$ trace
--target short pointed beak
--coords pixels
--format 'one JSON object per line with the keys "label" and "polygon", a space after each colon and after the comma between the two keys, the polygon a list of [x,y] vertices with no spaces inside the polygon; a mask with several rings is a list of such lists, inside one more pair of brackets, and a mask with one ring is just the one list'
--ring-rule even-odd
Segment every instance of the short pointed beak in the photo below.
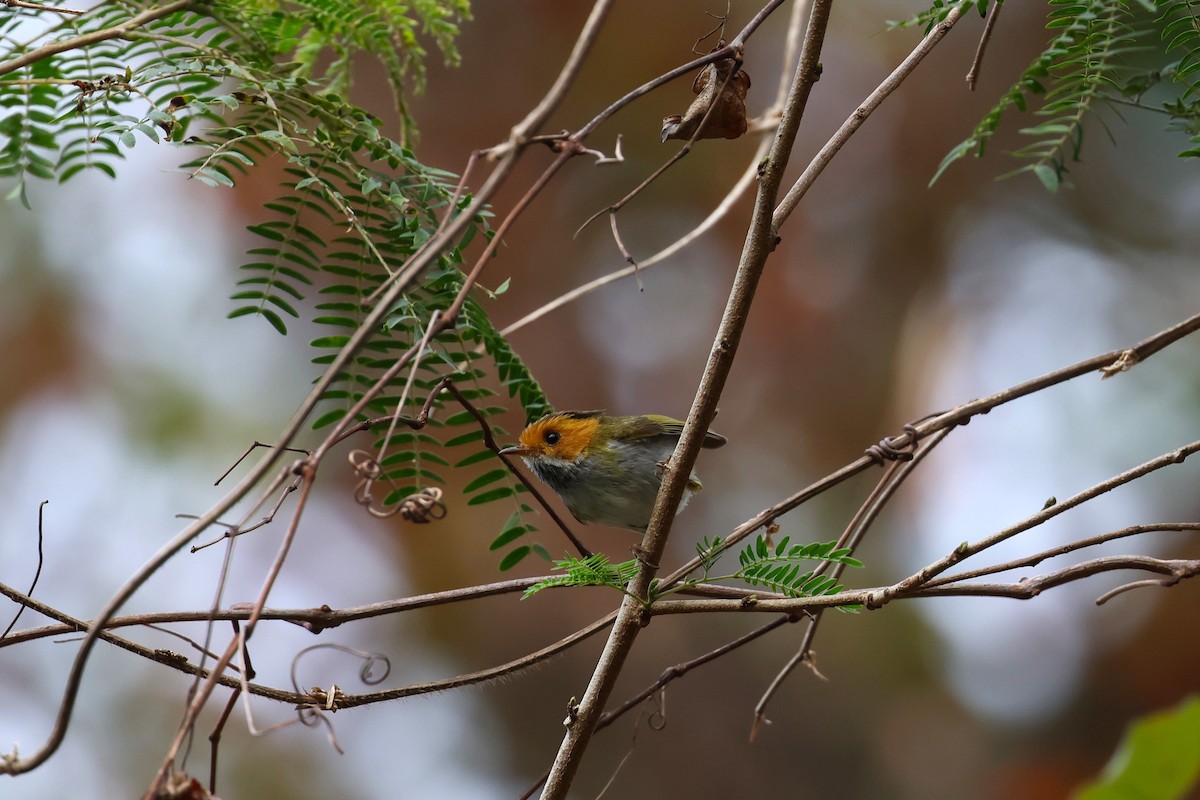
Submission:
{"label": "short pointed beak", "polygon": [[499,455],[506,455],[525,456],[530,454],[530,449],[521,445],[514,445],[509,447],[504,448],[499,451]]}

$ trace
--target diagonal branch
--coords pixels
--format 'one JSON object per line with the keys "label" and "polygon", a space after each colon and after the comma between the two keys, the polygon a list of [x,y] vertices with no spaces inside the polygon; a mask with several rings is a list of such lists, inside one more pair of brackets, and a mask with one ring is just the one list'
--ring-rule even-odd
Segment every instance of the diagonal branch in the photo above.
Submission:
{"label": "diagonal branch", "polygon": [[121,38],[151,22],[189,8],[195,4],[196,0],[177,0],[166,5],[148,9],[118,25],[50,43],[37,48],[0,65],[0,75],[4,75],[53,55],[71,50],[85,47],[115,38]]}
{"label": "diagonal branch", "polygon": [[731,293],[699,388],[676,449],[664,468],[662,483],[648,528],[641,545],[642,564],[630,585],[607,642],[577,712],[570,721],[543,793],[544,800],[566,797],[596,725],[641,626],[643,607],[639,598],[647,597],[650,583],[656,572],[683,490],[733,362],[763,268],[774,244],[771,228],[771,212],[811,89],[819,74],[819,60],[833,0],[815,0],[810,14],[803,50],[774,141],[763,168],[753,215]]}
{"label": "diagonal branch", "polygon": [[946,18],[935,26],[900,64],[858,107],[820,150],[786,194],[774,213],[773,229],[777,236],[784,222],[795,209],[799,202],[835,155],[881,103],[912,73],[924,58],[941,40],[960,18],[965,7],[972,3],[960,0],[959,4],[948,13]]}

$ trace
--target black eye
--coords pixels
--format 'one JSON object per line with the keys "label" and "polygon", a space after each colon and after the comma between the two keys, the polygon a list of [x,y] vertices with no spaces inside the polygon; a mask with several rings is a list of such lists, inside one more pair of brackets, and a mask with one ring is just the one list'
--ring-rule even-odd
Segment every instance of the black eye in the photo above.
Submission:
{"label": "black eye", "polygon": [[555,430],[549,430],[545,432],[544,437],[543,437],[546,443],[552,446],[557,444],[561,438],[561,434]]}

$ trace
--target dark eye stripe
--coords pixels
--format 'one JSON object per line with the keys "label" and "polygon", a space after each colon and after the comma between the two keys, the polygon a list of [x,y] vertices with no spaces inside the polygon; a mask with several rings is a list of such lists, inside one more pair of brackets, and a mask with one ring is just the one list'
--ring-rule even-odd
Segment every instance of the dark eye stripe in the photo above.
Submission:
{"label": "dark eye stripe", "polygon": [[550,430],[545,432],[544,437],[545,442],[550,445],[555,445],[561,440],[561,434],[555,430]]}

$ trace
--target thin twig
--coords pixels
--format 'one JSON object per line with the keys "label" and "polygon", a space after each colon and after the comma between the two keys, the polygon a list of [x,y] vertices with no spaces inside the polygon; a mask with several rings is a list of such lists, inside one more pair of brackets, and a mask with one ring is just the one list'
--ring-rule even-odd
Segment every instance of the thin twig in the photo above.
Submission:
{"label": "thin twig", "polygon": [[0,0],[0,5],[16,8],[20,8],[39,11],[48,11],[62,14],[73,15],[80,15],[86,12],[82,10],[52,6],[38,3],[28,2],[24,0]]}
{"label": "thin twig", "polygon": [[[603,713],[597,723],[595,730],[599,731],[607,727],[673,681],[682,677],[692,670],[711,662],[732,652],[785,624],[797,621],[796,617],[784,615],[696,658],[672,666],[663,671],[658,679],[619,705]],[[518,800],[527,800],[543,785],[549,775],[548,769]]]}
{"label": "thin twig", "polygon": [[895,597],[917,587],[923,587],[933,579],[958,563],[1074,508],[1114,489],[1166,467],[1183,463],[1188,456],[1200,451],[1200,439],[1135,467],[1099,483],[1063,501],[1047,507],[1016,524],[981,539],[974,543],[964,542],[947,555],[906,578],[872,596],[867,604],[870,609],[884,605]]}
{"label": "thin twig", "polygon": [[871,114],[916,68],[924,58],[941,40],[961,17],[964,6],[971,4],[965,0],[952,9],[944,20],[936,25],[901,63],[856,109],[820,150],[786,194],[774,213],[772,228],[776,235],[806,193],[834,156]]}
{"label": "thin twig", "polygon": [[[221,675],[237,652],[244,649],[256,626],[259,616],[276,581],[296,536],[300,520],[307,505],[317,472],[310,462],[302,462],[300,467],[302,480],[297,501],[297,506],[276,554],[264,579],[251,613],[247,619],[244,628],[231,640],[230,645],[217,661],[210,676],[194,693],[181,722],[176,736],[164,757],[159,770],[144,796],[144,800],[153,800],[171,768],[180,747],[193,730],[196,720],[218,683],[217,677]],[[228,572],[228,568],[222,570],[221,584]],[[234,541],[230,540],[228,547],[232,548]]]}
{"label": "thin twig", "polygon": [[[676,163],[689,154],[716,109],[720,104],[719,100],[740,70],[740,53],[734,59],[735,65],[728,71],[715,95],[715,99],[705,111],[696,129],[682,147],[632,190],[615,203],[597,212],[586,220],[575,232],[575,238],[593,221],[607,212],[610,216],[615,236],[616,228],[615,215],[626,205]],[[636,262],[626,254],[626,258],[631,264]]]}
{"label": "thin twig", "polygon": [[[953,429],[948,428],[934,434],[915,452],[909,461],[892,461],[866,500],[860,507],[837,542],[836,548],[855,550],[868,529],[903,483],[921,462]],[[812,619],[805,631],[797,651],[778,673],[755,705],[749,738],[753,743],[761,726],[767,722],[766,709],[773,697],[789,675],[801,664],[806,664],[816,673],[811,647],[823,613],[819,610],[812,613]],[[822,574],[829,568],[830,576],[836,582],[845,568],[844,563],[823,562],[813,571],[814,575]]]}
{"label": "thin twig", "polygon": [[[259,448],[271,448],[272,446],[255,440],[229,468],[217,478],[213,485],[217,487],[230,474],[248,457],[250,453]],[[311,455],[310,451],[300,448],[286,447],[286,451],[304,455],[306,456]]]}
{"label": "thin twig", "polygon": [[1024,557],[973,570],[956,573],[928,581],[925,586],[929,588],[957,583],[989,575],[993,575],[1020,568],[1037,566],[1045,560],[1119,539],[1139,534],[1155,532],[1185,532],[1200,531],[1200,523],[1182,522],[1173,523],[1155,523],[1130,526],[1122,529],[1077,540]]}
{"label": "thin twig", "polygon": [[[43,546],[44,542],[44,509],[49,500],[44,500],[39,504],[38,515],[37,548],[37,565],[29,588],[26,594],[32,596],[40,577],[44,562]],[[26,606],[21,604],[13,618],[0,636],[0,642],[3,642],[19,620]]]}
{"label": "thin twig", "polygon": [[[298,488],[298,481],[293,481],[283,487],[273,507],[263,516],[253,524],[224,525],[226,529],[222,535],[214,539],[197,545],[193,545],[188,551],[192,554],[224,541],[250,533],[271,523],[282,507],[288,496]],[[179,514],[176,518],[185,518],[198,519],[197,515]],[[279,488],[278,481],[272,487],[272,491]],[[222,525],[220,522],[214,524]],[[264,497],[268,494],[264,492]]]}
{"label": "thin twig", "polygon": [[177,0],[166,5],[148,9],[118,25],[50,43],[29,51],[7,62],[0,64],[0,75],[4,75],[58,53],[84,47],[114,38],[119,38],[149,23],[191,7],[197,0]]}
{"label": "thin twig", "polygon": [[[548,302],[501,330],[501,335],[506,337],[546,315],[604,286],[635,274],[665,261],[694,242],[711,229],[731,210],[736,202],[757,177],[759,165],[770,147],[770,136],[765,136],[742,174],[722,200],[702,222],[682,237],[655,254],[635,265],[620,269],[584,284]],[[799,0],[793,3],[777,96],[771,107],[765,111],[754,129],[770,135],[777,128],[779,116],[786,97],[789,77],[793,74],[800,50],[803,23],[809,4],[808,0]]]}
{"label": "thin twig", "polygon": [[970,68],[965,78],[970,92],[975,90],[983,59],[994,30],[999,15],[1003,7],[1003,0],[997,0],[990,5],[982,33]]}
{"label": "thin twig", "polygon": [[691,244],[714,227],[734,206],[745,190],[751,186],[757,174],[758,165],[769,146],[769,139],[763,141],[755,155],[734,186],[706,218],[698,225],[682,237],[645,260],[602,276],[571,290],[548,302],[501,330],[501,335],[507,337],[552,312],[602,287],[643,271],[665,261]]}

